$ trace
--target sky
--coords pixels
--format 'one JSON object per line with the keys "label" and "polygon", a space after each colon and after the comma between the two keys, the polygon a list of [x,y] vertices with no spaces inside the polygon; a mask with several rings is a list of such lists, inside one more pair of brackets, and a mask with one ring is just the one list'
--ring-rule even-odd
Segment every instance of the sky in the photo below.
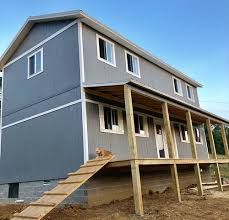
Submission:
{"label": "sky", "polygon": [[0,0],[2,10],[0,16],[0,56],[1,56],[25,21],[30,16],[80,9],[92,16],[151,53],[169,64],[203,84],[203,88],[198,89],[200,103],[201,107],[225,118],[229,119],[229,0],[143,0],[139,1],[135,0],[61,0]]}

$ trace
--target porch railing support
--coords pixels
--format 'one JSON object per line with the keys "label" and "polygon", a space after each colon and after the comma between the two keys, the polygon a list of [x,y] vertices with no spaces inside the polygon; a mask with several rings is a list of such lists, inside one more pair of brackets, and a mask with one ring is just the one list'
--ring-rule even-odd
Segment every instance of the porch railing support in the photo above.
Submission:
{"label": "porch railing support", "polygon": [[228,159],[229,157],[229,151],[227,139],[225,128],[224,124],[222,122],[221,126],[221,130],[223,142],[225,154]]}
{"label": "porch railing support", "polygon": [[[211,150],[213,157],[213,159],[217,159],[217,157],[215,145],[214,139],[211,126],[211,122],[209,118],[206,121],[207,128],[208,132],[209,139]],[[215,165],[215,173],[218,186],[218,189],[221,191],[223,191],[223,188],[221,178],[219,166],[218,162],[216,162]]]}
{"label": "porch railing support", "polygon": [[[196,143],[194,133],[192,119],[190,110],[186,112],[186,117],[187,125],[189,136],[190,142],[191,144],[192,158],[196,160],[197,159],[198,159],[196,147]],[[198,193],[201,196],[203,196],[203,189],[201,175],[200,171],[200,167],[199,163],[195,163],[197,164],[194,164],[194,170],[197,183]]]}
{"label": "porch railing support", "polygon": [[[167,102],[164,102],[162,105],[162,109],[164,125],[166,133],[168,147],[169,155],[170,158],[175,158],[175,146],[173,137],[172,132],[170,120],[169,115],[168,106]],[[178,175],[177,166],[175,162],[171,165],[171,174],[174,187],[174,189],[176,192],[177,198],[180,203],[181,201],[181,195],[180,190],[179,179]]]}
{"label": "porch railing support", "polygon": [[144,213],[143,208],[142,194],[141,185],[140,174],[138,160],[137,162],[138,157],[136,140],[135,133],[134,117],[132,99],[131,90],[130,86],[126,85],[124,85],[124,91],[125,105],[126,117],[127,125],[128,139],[130,151],[131,163],[132,182],[133,186],[133,192],[135,207],[135,213],[138,215],[143,216]]}

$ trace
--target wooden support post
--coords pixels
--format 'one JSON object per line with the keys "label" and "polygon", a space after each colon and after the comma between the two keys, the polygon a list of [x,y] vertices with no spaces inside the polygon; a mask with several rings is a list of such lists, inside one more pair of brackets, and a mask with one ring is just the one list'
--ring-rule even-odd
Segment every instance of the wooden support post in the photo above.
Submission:
{"label": "wooden support post", "polygon": [[[196,160],[197,159],[198,159],[197,155],[196,144],[194,133],[192,121],[191,113],[192,112],[188,111],[186,113],[187,126],[189,135],[190,142],[191,144],[192,158]],[[203,189],[201,177],[200,168],[199,163],[195,164],[194,165],[194,169],[195,175],[197,182],[198,194],[201,196],[203,196]]]}
{"label": "wooden support post", "polygon": [[226,158],[229,158],[229,151],[227,139],[225,128],[224,124],[222,122],[221,126],[222,140],[223,138],[224,149]]}
{"label": "wooden support post", "polygon": [[[174,147],[175,149],[174,139],[172,138],[174,138],[172,133],[171,126],[168,109],[168,105],[165,101],[162,105],[162,109],[164,124],[165,129],[166,133],[168,149],[169,153],[169,157],[171,158],[175,158],[175,152]],[[174,164],[171,165],[171,174],[174,186],[174,190],[176,191],[177,198],[180,203],[181,201],[181,195],[180,190],[179,179],[178,175],[177,166],[174,161]]]}
{"label": "wooden support post", "polygon": [[[210,119],[207,119],[206,122],[208,133],[209,139],[211,150],[213,157],[213,159],[217,159],[217,156],[215,146],[214,138],[212,132],[211,123]],[[220,172],[219,165],[218,163],[215,163],[215,173],[218,186],[218,189],[221,191],[223,191],[223,188],[221,178]]]}
{"label": "wooden support post", "polygon": [[141,183],[140,176],[139,165],[136,159],[138,158],[137,147],[135,133],[134,117],[132,100],[131,89],[128,85],[124,85],[124,89],[125,105],[126,115],[127,127],[129,146],[130,148],[131,164],[132,181],[133,187],[133,192],[135,207],[135,213],[138,215],[143,216],[144,212],[143,211],[143,203],[142,198]]}

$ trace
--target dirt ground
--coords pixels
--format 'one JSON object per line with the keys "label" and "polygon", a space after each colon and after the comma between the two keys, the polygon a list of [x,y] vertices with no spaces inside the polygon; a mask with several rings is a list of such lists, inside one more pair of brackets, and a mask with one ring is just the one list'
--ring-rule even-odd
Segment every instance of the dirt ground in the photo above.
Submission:
{"label": "dirt ground", "polygon": [[[155,194],[148,195],[143,197],[144,205],[144,210],[145,214],[144,217],[138,217],[134,215],[133,199],[128,199],[121,201],[116,201],[108,205],[103,205],[98,207],[88,208],[84,208],[77,205],[68,205],[63,208],[57,208],[50,213],[44,220],[129,220],[131,219],[136,220],[151,219],[166,220],[170,219],[175,220],[197,219],[220,220],[229,220],[229,189],[225,192],[217,192],[215,190],[207,193],[208,195],[201,197],[194,195],[190,192],[182,193],[182,202],[178,203],[175,198],[173,193],[169,192],[166,192],[162,194]],[[15,204],[11,205],[0,205],[0,220],[9,220],[13,214],[25,208],[25,205],[18,205]]]}

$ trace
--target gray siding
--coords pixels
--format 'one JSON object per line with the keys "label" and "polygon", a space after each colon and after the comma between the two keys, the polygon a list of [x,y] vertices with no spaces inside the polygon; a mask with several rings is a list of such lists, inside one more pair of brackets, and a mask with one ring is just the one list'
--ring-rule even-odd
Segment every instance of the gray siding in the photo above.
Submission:
{"label": "gray siding", "polygon": [[27,36],[22,43],[18,48],[14,54],[10,59],[9,61],[10,61],[19,56],[23,53],[36,45],[50,36],[58,31],[62,28],[69,24],[73,20],[62,20],[58,21],[55,21],[42,23],[38,23],[34,25]]}
{"label": "gray siding", "polygon": [[[89,136],[89,157],[91,158],[95,157],[95,151],[96,147],[104,147],[109,150],[115,155],[117,160],[124,159],[128,159],[130,154],[129,155],[129,150],[127,132],[126,121],[125,117],[125,113],[123,110],[124,126],[124,134],[120,134],[106,133],[100,131],[99,113],[99,109],[97,104],[91,103],[87,103],[88,130]],[[157,158],[157,152],[155,136],[154,125],[153,118],[149,117],[147,119],[148,123],[149,137],[136,137],[138,149],[139,157]],[[182,143],[180,137],[179,130],[175,127],[175,134],[178,151],[179,158],[191,158],[191,144]],[[205,136],[202,130],[202,139],[204,140],[203,145],[199,144],[197,145],[197,149],[198,155],[200,159],[208,159],[208,154],[206,146]]]}
{"label": "gray siding", "polygon": [[[44,72],[32,78],[27,79],[27,56],[25,56],[5,69],[4,75],[3,118],[3,123],[5,122],[4,117],[12,114],[51,98],[57,96],[70,90],[79,87],[80,81],[79,67],[77,26],[73,26],[53,39],[49,41],[43,46],[44,56]],[[76,91],[74,99],[79,99],[79,92]]]}
{"label": "gray siding", "polygon": [[85,71],[85,78],[86,84],[108,83],[124,81],[134,79],[151,87],[169,95],[173,97],[186,102],[195,106],[199,106],[196,88],[194,88],[195,103],[187,99],[186,89],[184,81],[182,81],[183,97],[175,94],[174,93],[172,77],[172,74],[155,65],[140,57],[139,58],[140,65],[141,79],[138,78],[126,72],[125,55],[124,50],[125,48],[121,46],[117,43],[115,43],[115,47],[116,67],[114,67],[101,61],[97,59],[96,36],[96,32],[92,29],[84,25],[83,28],[83,39],[84,43],[83,45],[84,49]]}
{"label": "gray siding", "polygon": [[83,164],[83,144],[82,131],[81,108],[81,103],[51,113],[16,125],[2,130],[2,153],[0,163],[0,183],[15,182],[21,182],[51,179],[65,178],[68,172],[74,171],[79,168],[79,166]]}
{"label": "gray siding", "polygon": [[[51,113],[2,129],[2,149],[0,161],[0,183],[33,181],[51,179],[65,178],[68,172],[78,169],[83,162],[84,154],[83,150],[82,121],[81,103],[79,103]],[[52,109],[80,99],[80,74],[79,67],[78,34],[77,24],[70,28],[43,45],[44,59],[44,72],[27,80],[27,55],[23,57],[5,69],[4,76],[3,113],[3,126]],[[57,25],[56,28],[51,29],[44,24],[39,24],[38,30],[44,29],[44,33],[41,31],[41,35],[36,38],[34,35],[40,32],[34,29],[28,36],[22,44],[22,50],[28,49],[26,45],[33,46],[31,42],[35,43],[43,37],[48,37],[46,30],[50,35],[65,24]],[[25,42],[30,41],[30,44]]]}

